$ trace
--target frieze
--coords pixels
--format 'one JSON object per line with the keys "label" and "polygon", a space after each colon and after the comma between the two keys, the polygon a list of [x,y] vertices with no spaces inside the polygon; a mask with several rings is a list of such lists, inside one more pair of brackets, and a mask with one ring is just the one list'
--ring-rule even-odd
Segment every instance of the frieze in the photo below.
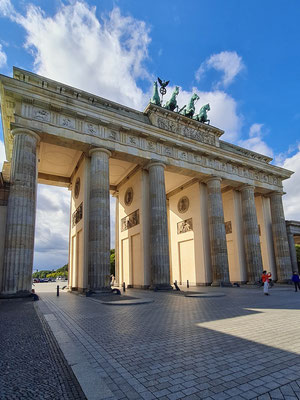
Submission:
{"label": "frieze", "polygon": [[[73,117],[64,115],[52,110],[48,110],[28,104],[23,103],[21,112],[24,117],[47,123],[49,123],[69,129],[96,136],[101,138],[130,146],[186,162],[206,168],[213,169],[222,173],[228,174],[239,177],[258,181],[263,183],[281,187],[281,179],[264,171],[255,170],[255,167],[242,166],[232,162],[222,160],[220,156],[216,158],[212,155],[195,151],[187,151],[181,148],[179,144],[173,145],[169,142],[161,144],[149,138],[143,138],[136,136],[131,133],[122,133],[117,129],[110,129],[101,125],[87,121],[83,121]],[[156,115],[157,121],[159,121],[160,127],[182,134],[200,141],[212,143],[214,139],[214,135],[206,132],[199,131],[191,126],[182,125],[177,121],[173,121]],[[223,142],[221,147],[227,150],[234,149],[233,152],[236,153],[240,150]],[[257,154],[258,159],[262,161],[260,156]],[[257,153],[253,153],[253,158]],[[208,140],[204,139],[207,135]]]}
{"label": "frieze", "polygon": [[211,145],[216,147],[216,139],[214,135],[206,132],[201,131],[186,125],[161,117],[157,117],[157,126],[162,129],[167,130],[172,132],[183,136],[187,138],[195,140],[199,142]]}

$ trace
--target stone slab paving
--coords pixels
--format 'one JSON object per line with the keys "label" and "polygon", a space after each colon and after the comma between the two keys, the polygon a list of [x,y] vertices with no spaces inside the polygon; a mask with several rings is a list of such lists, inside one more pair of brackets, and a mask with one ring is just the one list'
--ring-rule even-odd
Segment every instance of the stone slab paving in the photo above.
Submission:
{"label": "stone slab paving", "polygon": [[44,320],[37,315],[32,299],[17,299],[13,300],[0,300],[0,400],[47,399],[86,399],[71,369],[68,365],[49,327]]}
{"label": "stone slab paving", "polygon": [[[182,292],[157,292],[128,290],[127,294],[138,298],[155,300],[151,303],[136,305],[111,307],[91,299],[64,293],[60,297],[44,292],[38,306],[49,322],[68,360],[67,351],[72,351],[69,361],[74,371],[81,361],[86,375],[97,376],[100,383],[90,388],[86,398],[117,399],[272,399],[300,399],[300,293],[295,293],[291,287],[273,287],[270,296],[264,296],[262,289],[218,288],[202,289],[198,292],[216,293],[223,292],[224,297],[186,298]],[[76,375],[81,383],[80,373]]]}

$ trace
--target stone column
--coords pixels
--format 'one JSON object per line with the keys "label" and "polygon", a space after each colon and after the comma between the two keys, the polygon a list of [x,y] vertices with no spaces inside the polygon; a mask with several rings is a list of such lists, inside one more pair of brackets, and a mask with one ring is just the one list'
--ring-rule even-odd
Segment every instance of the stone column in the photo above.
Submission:
{"label": "stone column", "polygon": [[120,286],[121,282],[120,281],[120,264],[119,259],[120,261],[119,246],[119,192],[115,192],[113,196],[115,197],[116,204],[115,207],[115,281],[118,286]]}
{"label": "stone column", "polygon": [[90,150],[89,156],[91,156],[90,177],[90,190],[89,213],[89,254],[88,277],[88,289],[98,291],[110,291],[110,207],[109,184],[109,158],[111,154],[108,150],[100,148]]}
{"label": "stone column", "polygon": [[208,196],[208,218],[210,237],[211,267],[212,265],[212,280],[213,278],[212,286],[219,286],[220,284],[224,284],[228,285],[230,283],[229,276],[229,269],[226,238],[223,207],[221,191],[221,186],[220,184],[222,179],[219,177],[212,177],[206,181]]}
{"label": "stone column", "polygon": [[275,192],[270,195],[271,214],[272,220],[272,227],[275,255],[277,274],[277,278],[279,283],[285,283],[291,277],[292,273],[291,256],[290,258],[289,246],[287,236],[286,226],[284,213],[282,201],[283,192]]}
{"label": "stone column", "polygon": [[290,254],[291,258],[292,270],[294,271],[298,271],[298,266],[296,250],[295,245],[294,236],[293,234],[289,232],[287,235],[288,239]]}
{"label": "stone column", "polygon": [[159,289],[171,289],[170,282],[170,270],[169,255],[167,215],[166,198],[164,173],[165,165],[159,162],[151,162],[148,168],[149,170],[150,204],[150,228],[151,258],[151,287]]}
{"label": "stone column", "polygon": [[255,204],[254,191],[254,186],[250,185],[245,185],[240,189],[241,193],[242,203],[243,232],[245,248],[246,258],[247,276],[248,284],[252,284],[257,281],[260,280],[263,269],[261,250],[256,210]]}
{"label": "stone column", "polygon": [[29,295],[32,287],[32,277],[34,246],[36,207],[37,171],[37,145],[40,139],[37,134],[27,129],[17,128],[12,131],[14,139],[11,169],[11,175],[10,192],[8,201],[7,214],[4,265],[2,292],[2,297],[20,297]]}

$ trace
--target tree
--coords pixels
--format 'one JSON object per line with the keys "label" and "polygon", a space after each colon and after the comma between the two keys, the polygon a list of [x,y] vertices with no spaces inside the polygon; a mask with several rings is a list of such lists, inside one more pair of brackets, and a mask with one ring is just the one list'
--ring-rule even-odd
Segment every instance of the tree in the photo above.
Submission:
{"label": "tree", "polygon": [[115,249],[111,249],[110,252],[110,274],[113,274],[115,277]]}

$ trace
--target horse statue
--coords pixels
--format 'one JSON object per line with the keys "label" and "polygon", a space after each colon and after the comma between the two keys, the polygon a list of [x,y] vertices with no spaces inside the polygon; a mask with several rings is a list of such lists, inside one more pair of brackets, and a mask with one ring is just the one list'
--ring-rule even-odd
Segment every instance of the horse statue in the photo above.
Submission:
{"label": "horse statue", "polygon": [[150,98],[150,103],[154,104],[158,106],[161,106],[161,103],[160,98],[158,92],[158,90],[157,81],[154,81],[153,88],[153,95],[151,99]]}
{"label": "horse statue", "polygon": [[199,113],[193,117],[193,119],[203,123],[210,123],[210,121],[207,117],[207,111],[210,111],[210,106],[208,103],[200,108]]}
{"label": "horse statue", "polygon": [[166,103],[163,107],[166,109],[173,111],[177,108],[178,108],[177,103],[176,97],[179,93],[179,88],[180,87],[176,86],[171,96],[171,97]]}
{"label": "horse statue", "polygon": [[179,112],[181,114],[187,117],[188,117],[192,118],[194,114],[195,110],[195,106],[194,105],[195,101],[199,99],[199,96],[195,93],[194,93],[191,98],[187,106],[186,104]]}

